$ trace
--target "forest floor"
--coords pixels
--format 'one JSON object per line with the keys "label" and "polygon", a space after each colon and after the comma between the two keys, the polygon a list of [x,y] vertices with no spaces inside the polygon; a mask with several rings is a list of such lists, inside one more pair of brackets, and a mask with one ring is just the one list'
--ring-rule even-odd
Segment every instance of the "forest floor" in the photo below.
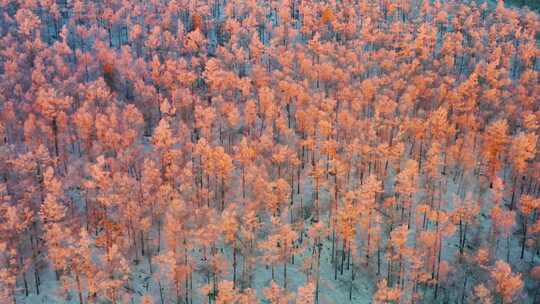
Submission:
{"label": "forest floor", "polygon": [[[385,277],[386,271],[385,256],[381,255],[382,264],[378,275],[377,270],[376,254],[374,252],[368,265],[356,265],[355,279],[351,281],[351,272],[345,265],[343,274],[335,270],[332,261],[332,233],[322,241],[320,264],[320,287],[319,304],[347,303],[371,304],[376,287],[374,283]],[[145,294],[151,294],[155,300],[160,298],[159,288],[152,279],[158,271],[154,263],[154,274],[152,274],[147,260],[141,260],[136,264],[132,263],[128,285],[124,287],[135,295],[131,303],[138,303],[138,298]],[[42,274],[41,295],[31,294],[27,297],[19,296],[16,303],[31,304],[62,304],[78,304],[78,299],[74,296],[66,302],[66,295],[56,294],[61,288],[51,267],[47,267]],[[498,242],[495,251],[497,259],[506,260],[509,255],[516,271],[525,272],[534,265],[536,254],[526,249],[524,259],[520,259],[521,244],[519,229],[505,242]],[[312,253],[308,245],[305,250],[294,257],[294,263],[287,264],[287,290],[293,292],[306,283],[306,274],[303,268],[305,260],[310,257]],[[295,206],[291,209],[294,217],[305,216],[310,220],[309,210],[314,206],[314,187],[312,178],[306,178],[301,187],[301,195],[295,195]],[[490,234],[491,221],[488,210],[482,209],[479,216],[477,235],[468,235],[467,250],[471,252],[486,245],[486,235]],[[256,292],[260,303],[267,303],[263,291],[272,281],[271,267],[259,260],[255,267],[256,271],[253,277],[252,287]],[[460,184],[455,182],[450,169],[444,182],[442,199],[447,203],[445,210],[453,209],[452,203],[455,196],[464,196],[462,179]],[[459,234],[455,232],[452,237],[445,239],[442,259],[448,262],[451,268],[462,269],[455,263],[461,263],[458,250]],[[441,286],[440,295],[436,300],[431,292],[425,293],[424,298],[432,303],[458,303],[462,286]],[[190,255],[195,261],[199,261],[198,270],[193,273],[193,286],[202,286],[208,282],[205,273],[201,268],[205,263],[200,250],[194,250]],[[525,281],[525,288],[529,297],[519,303],[528,304],[535,304],[533,298],[536,283]],[[282,288],[284,280],[283,264],[274,266],[274,281]],[[329,210],[330,193],[325,189],[321,189],[320,194],[321,206],[323,210]],[[489,189],[483,192],[474,193],[486,207],[492,196]],[[192,303],[205,303],[205,296],[194,288],[192,292]],[[385,181],[385,191],[392,191],[393,172],[389,172],[388,177]],[[230,249],[219,248],[228,261],[232,261],[232,253]],[[221,279],[233,280],[232,270],[224,273]],[[425,193],[417,193],[416,200],[425,199]],[[413,247],[413,236],[409,234],[409,246]],[[327,217],[328,213],[322,213],[321,218]],[[305,210],[300,209],[300,199]],[[338,247],[335,255],[341,254]],[[352,288],[350,301],[349,293]]]}

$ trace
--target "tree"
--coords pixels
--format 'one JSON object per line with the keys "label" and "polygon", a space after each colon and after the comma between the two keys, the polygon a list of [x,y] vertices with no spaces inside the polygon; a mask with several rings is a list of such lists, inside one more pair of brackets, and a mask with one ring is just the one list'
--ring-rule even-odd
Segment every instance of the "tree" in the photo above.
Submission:
{"label": "tree", "polygon": [[306,284],[298,288],[298,290],[296,298],[296,304],[314,304],[315,302],[315,298],[314,294],[315,290],[315,284],[312,282],[307,282]]}
{"label": "tree", "polygon": [[155,129],[152,138],[153,143],[157,148],[161,150],[165,150],[170,149],[173,144],[175,143],[169,122],[168,122],[167,118],[162,118],[159,122],[158,126]]}
{"label": "tree", "polygon": [[495,290],[499,295],[501,297],[502,303],[512,303],[515,297],[520,293],[523,286],[523,282],[520,273],[516,274],[512,272],[510,265],[503,261],[499,260],[495,264],[495,265],[490,271],[490,275],[495,285]]}
{"label": "tree", "polygon": [[15,18],[19,26],[19,29],[22,34],[26,36],[30,36],[34,34],[37,30],[41,24],[40,18],[33,13],[30,9],[26,8],[21,8],[23,9],[18,10],[15,16]]}
{"label": "tree", "polygon": [[512,160],[512,164],[514,169],[517,173],[522,174],[526,171],[528,161],[535,157],[537,138],[539,137],[533,133],[526,133],[520,132],[516,137],[512,138],[509,154]]}
{"label": "tree", "polygon": [[61,202],[62,196],[61,182],[55,176],[52,168],[48,167],[44,174],[44,183],[48,192],[42,205],[41,204],[40,216],[44,225],[45,237],[48,247],[48,255],[54,266],[58,280],[59,280],[61,271],[68,267],[66,263],[69,258],[69,253],[71,229],[63,223],[66,219],[67,209]]}
{"label": "tree", "polygon": [[488,167],[488,176],[492,182],[495,177],[496,173],[498,172],[502,165],[501,157],[508,142],[508,125],[506,120],[502,119],[491,123],[487,128],[483,136],[483,141],[482,152]]}
{"label": "tree", "polygon": [[[347,269],[349,268],[349,264],[351,255],[356,255],[356,232],[357,219],[359,215],[359,210],[353,206],[352,202],[348,201],[342,206],[344,207],[338,209],[337,218],[337,230],[338,234],[342,239],[341,262],[340,271],[343,275],[344,263],[347,256]],[[337,274],[337,261],[336,259],[335,271]],[[354,270],[354,264],[353,267]]]}
{"label": "tree", "polygon": [[477,303],[484,304],[491,304],[492,300],[490,292],[486,287],[484,284],[480,283],[474,287],[474,297],[476,302],[477,300]]}
{"label": "tree", "polygon": [[407,221],[410,226],[411,215],[413,200],[413,195],[417,190],[418,177],[417,166],[417,162],[410,159],[406,162],[405,167],[396,177],[396,193],[398,193],[402,202],[401,211],[401,221],[405,220],[406,211],[408,212],[407,216],[408,220]]}
{"label": "tree", "polygon": [[395,302],[399,302],[401,295],[399,288],[389,288],[387,285],[387,281],[384,279],[377,284],[377,290],[374,295],[373,298],[373,302],[377,304],[382,304]]}
{"label": "tree", "polygon": [[299,250],[294,247],[299,235],[287,224],[282,222],[277,218],[272,219],[273,231],[267,239],[259,244],[260,248],[266,252],[263,258],[264,261],[271,265],[272,276],[272,280],[274,280],[274,265],[278,263],[283,263],[283,287],[286,292],[287,290],[287,265],[292,256],[294,256]]}
{"label": "tree", "polygon": [[[170,202],[165,211],[164,230],[164,238],[166,246],[166,250],[161,251],[159,255],[156,257],[156,261],[161,271],[160,275],[164,277],[164,282],[169,282],[173,286],[175,298],[179,301],[183,297],[186,302],[190,300],[191,290],[188,286],[191,279],[193,269],[195,268],[194,260],[189,254],[196,245],[188,240],[195,238],[193,229],[189,226],[193,221],[193,214],[190,213],[189,204],[178,197],[174,197]],[[160,288],[160,297],[163,298],[161,287]],[[161,285],[161,279],[157,282]]]}
{"label": "tree", "polygon": [[218,288],[218,294],[216,300],[216,304],[218,304],[237,303],[239,299],[240,295],[235,291],[233,282],[229,281],[223,281],[219,283]]}
{"label": "tree", "polygon": [[520,210],[522,214],[523,218],[523,234],[521,252],[521,260],[524,256],[525,247],[527,239],[527,234],[529,227],[528,228],[529,219],[531,215],[536,209],[540,208],[540,199],[534,198],[528,195],[522,195],[520,201]]}
{"label": "tree", "polygon": [[0,293],[0,299],[6,303],[10,303],[17,304],[15,291],[16,287],[16,277],[17,273],[15,265],[16,263],[16,251],[12,250],[8,251],[6,244],[2,242],[0,245],[0,249],[2,249],[1,261],[3,266],[0,272],[0,286],[2,286]]}
{"label": "tree", "polygon": [[220,206],[221,206],[220,210],[224,210],[225,206],[226,182],[227,181],[234,168],[233,166],[232,159],[229,154],[225,152],[223,147],[220,146],[215,148],[212,152],[211,160],[215,167],[215,171],[216,179],[220,181]]}
{"label": "tree", "polygon": [[123,292],[122,288],[127,281],[128,280],[129,266],[127,261],[121,252],[117,244],[113,244],[106,254],[100,256],[100,263],[98,272],[96,274],[97,285],[99,292],[103,294],[104,298],[114,303],[117,303]]}
{"label": "tree", "polygon": [[199,28],[195,28],[195,30],[191,31],[186,37],[185,42],[187,50],[191,52],[196,54],[196,53],[204,51],[206,47],[207,42],[206,38]]}
{"label": "tree", "polygon": [[390,248],[388,262],[388,276],[391,280],[392,276],[393,266],[393,261],[397,261],[399,267],[396,281],[398,286],[401,284],[402,280],[405,275],[404,270],[404,265],[403,261],[404,257],[408,255],[409,249],[407,245],[408,229],[406,225],[402,225],[393,229],[390,234],[390,239],[389,244]]}
{"label": "tree", "polygon": [[224,239],[226,244],[232,244],[233,254],[233,288],[237,287],[236,286],[237,272],[237,254],[238,248],[237,241],[239,229],[239,226],[236,209],[236,205],[232,204],[223,211],[222,216],[222,230],[224,235]]}
{"label": "tree", "polygon": [[240,162],[241,166],[242,199],[246,199],[246,188],[245,190],[246,185],[245,174],[246,168],[248,168],[254,160],[256,156],[255,151],[248,143],[247,139],[243,136],[239,145],[235,147],[236,154],[235,156],[236,160]]}
{"label": "tree", "polygon": [[[493,234],[496,236],[501,235],[507,239],[507,262],[510,258],[510,237],[512,229],[515,224],[515,215],[516,215],[515,211],[505,210],[498,206],[496,206],[491,210],[492,228]],[[496,241],[496,245],[498,248],[498,238]]]}
{"label": "tree", "polygon": [[479,203],[472,199],[472,193],[467,193],[465,200],[461,200],[458,198],[455,199],[455,210],[453,215],[454,219],[454,223],[459,225],[459,231],[460,237],[459,250],[461,255],[463,255],[466,242],[467,234],[469,227],[469,225],[473,224],[477,216],[480,212],[480,208]]}
{"label": "tree", "polygon": [[274,304],[285,304],[289,303],[289,301],[293,299],[293,294],[289,293],[284,289],[280,287],[272,280],[269,287],[264,288],[263,292],[266,299],[268,299],[269,303]]}
{"label": "tree", "polygon": [[514,206],[514,199],[519,176],[524,174],[527,168],[527,162],[535,157],[537,141],[538,135],[531,133],[526,134],[522,132],[512,139],[509,151],[509,156],[511,157],[511,161],[513,168],[515,172],[513,184],[512,196],[511,201],[511,210]]}
{"label": "tree", "polygon": [[45,119],[46,119],[50,122],[54,137],[54,149],[56,157],[59,157],[59,142],[58,137],[59,127],[64,125],[66,120],[65,113],[64,111],[72,104],[72,98],[59,95],[55,88],[42,88],[37,92],[36,101],[36,105]]}
{"label": "tree", "polygon": [[65,267],[68,256],[67,246],[69,246],[67,238],[70,233],[61,223],[66,217],[66,208],[60,204],[54,196],[50,194],[48,194],[41,209],[41,217],[45,227],[45,236],[48,247],[48,255],[52,262],[57,272],[57,279],[59,279],[59,272]]}

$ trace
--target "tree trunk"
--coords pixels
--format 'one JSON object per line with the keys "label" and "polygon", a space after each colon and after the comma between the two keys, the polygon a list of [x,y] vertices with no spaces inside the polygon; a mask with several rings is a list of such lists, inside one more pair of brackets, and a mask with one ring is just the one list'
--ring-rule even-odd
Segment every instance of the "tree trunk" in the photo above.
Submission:
{"label": "tree trunk", "polygon": [[351,277],[349,289],[349,301],[353,300],[352,299],[352,297],[353,283],[355,279],[354,262],[354,261],[352,262]]}
{"label": "tree trunk", "polygon": [[164,304],[163,289],[161,283],[161,281],[158,277],[158,284],[160,299],[160,303],[163,304]]}
{"label": "tree trunk", "polygon": [[320,283],[319,284],[320,278],[320,259],[322,246],[320,246],[317,244],[317,265],[316,284],[316,288],[315,303],[317,304],[319,303],[319,299]]}
{"label": "tree trunk", "polygon": [[462,294],[461,299],[461,303],[464,304],[465,302],[466,292],[466,288],[468,277],[467,275],[466,275],[464,280]]}
{"label": "tree trunk", "polygon": [[52,126],[54,137],[54,141],[55,155],[58,159],[59,158],[59,154],[58,139],[58,128],[56,118],[55,116],[52,121]]}
{"label": "tree trunk", "polygon": [[525,246],[526,242],[528,221],[528,217],[529,216],[525,215],[523,225],[523,234],[522,241],[521,254],[520,258],[523,259],[524,257]]}
{"label": "tree trunk", "polygon": [[23,279],[24,286],[25,292],[25,296],[28,296],[29,294],[28,284],[26,276],[26,273],[23,268],[24,263],[23,260],[23,254],[21,249],[19,246],[19,249],[18,249],[20,253],[19,256],[19,270]]}
{"label": "tree trunk", "polygon": [[142,256],[145,256],[145,252],[144,237],[143,231],[141,230],[139,234],[140,235],[141,247],[141,252]]}
{"label": "tree trunk", "polygon": [[241,175],[242,173],[242,196],[244,200],[246,198],[245,187],[245,169],[243,165],[241,171],[242,171]]}
{"label": "tree trunk", "polygon": [[237,254],[236,245],[234,245],[233,250],[233,289],[236,288],[236,284],[237,268]]}
{"label": "tree trunk", "polygon": [[439,287],[439,274],[441,258],[442,240],[439,235],[438,255],[437,262],[437,267],[435,277],[436,280],[435,285],[436,283],[435,287],[434,298],[437,299]]}
{"label": "tree trunk", "polygon": [[78,295],[80,304],[84,304],[82,293],[82,289],[80,279],[79,273],[76,269],[75,272],[75,274],[77,286]]}
{"label": "tree trunk", "polygon": [[287,261],[285,261],[284,266],[284,289],[286,292],[287,288]]}
{"label": "tree trunk", "polygon": [[[32,253],[32,262],[34,270],[34,278],[36,289],[36,294],[39,295],[40,293],[39,284],[40,286],[40,279],[39,272],[37,268],[37,257],[36,248],[37,244],[35,244],[33,235],[29,238],[31,239]],[[35,223],[32,224],[35,226]]]}
{"label": "tree trunk", "polygon": [[379,246],[377,246],[377,275],[380,275],[381,261],[380,250]]}
{"label": "tree trunk", "polygon": [[511,234],[507,235],[507,255],[506,257],[507,263],[510,263],[510,235]]}

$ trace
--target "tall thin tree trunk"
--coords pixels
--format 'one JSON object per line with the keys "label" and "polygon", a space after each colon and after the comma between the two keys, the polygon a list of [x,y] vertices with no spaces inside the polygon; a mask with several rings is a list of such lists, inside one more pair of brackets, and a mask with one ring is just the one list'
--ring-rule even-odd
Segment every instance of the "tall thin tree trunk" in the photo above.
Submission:
{"label": "tall thin tree trunk", "polygon": [[78,270],[75,270],[75,274],[77,286],[78,295],[80,304],[84,304],[82,293],[82,289],[81,285],[80,278]]}
{"label": "tall thin tree trunk", "polygon": [[528,215],[526,215],[524,216],[523,229],[523,235],[522,240],[521,253],[520,258],[523,259],[524,257],[525,246],[526,242],[527,234],[528,219]]}
{"label": "tall thin tree trunk", "polygon": [[285,292],[287,289],[287,261],[285,261],[284,264],[284,282],[283,284]]}
{"label": "tall thin tree trunk", "polygon": [[354,260],[352,263],[351,276],[349,290],[349,301],[353,300],[352,299],[352,297],[353,283],[355,279],[354,262]]}
{"label": "tall thin tree trunk", "polygon": [[236,288],[236,284],[237,270],[237,254],[236,245],[234,245],[233,248],[233,289]]}
{"label": "tall thin tree trunk", "polygon": [[322,246],[317,245],[317,264],[316,283],[316,288],[315,303],[318,304],[319,302],[320,283],[320,259]]}
{"label": "tall thin tree trunk", "polygon": [[55,155],[58,159],[59,158],[59,154],[58,139],[58,129],[56,117],[54,117],[52,121],[52,126],[54,137],[54,141]]}

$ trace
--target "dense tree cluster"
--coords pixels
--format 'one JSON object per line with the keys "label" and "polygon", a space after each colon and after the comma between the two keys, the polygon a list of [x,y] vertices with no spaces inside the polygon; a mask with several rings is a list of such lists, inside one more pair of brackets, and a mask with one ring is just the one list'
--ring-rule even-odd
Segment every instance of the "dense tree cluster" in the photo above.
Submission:
{"label": "dense tree cluster", "polygon": [[540,18],[528,9],[507,8],[502,1],[359,0],[355,1],[255,0],[92,1],[2,0],[0,8],[0,303],[302,303],[540,303],[540,156],[538,152],[540,126]]}

